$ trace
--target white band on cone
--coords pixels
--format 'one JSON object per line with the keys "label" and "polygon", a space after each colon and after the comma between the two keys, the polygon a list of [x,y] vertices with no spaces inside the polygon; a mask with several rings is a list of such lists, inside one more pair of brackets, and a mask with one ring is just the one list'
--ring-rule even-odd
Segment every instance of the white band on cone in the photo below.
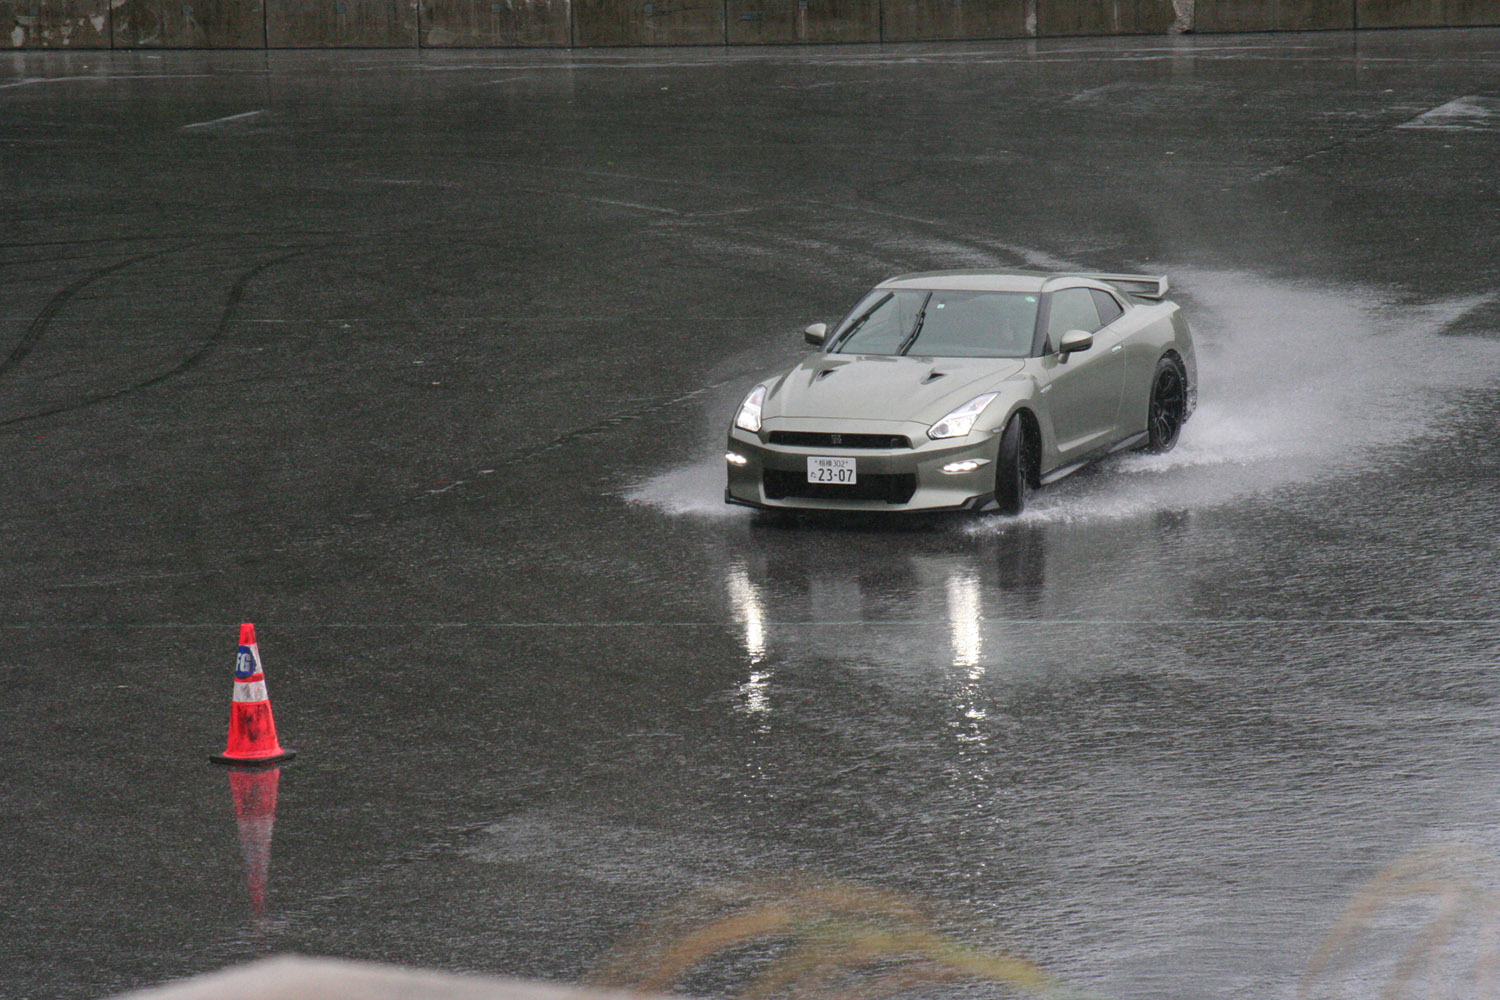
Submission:
{"label": "white band on cone", "polygon": [[233,693],[233,702],[260,702],[269,700],[265,680],[251,682],[236,681]]}

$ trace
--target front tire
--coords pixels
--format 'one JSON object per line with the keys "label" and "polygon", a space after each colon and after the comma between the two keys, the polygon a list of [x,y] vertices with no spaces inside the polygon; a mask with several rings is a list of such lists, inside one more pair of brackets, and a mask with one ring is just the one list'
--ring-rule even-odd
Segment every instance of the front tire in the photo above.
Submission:
{"label": "front tire", "polygon": [[1153,453],[1164,453],[1171,450],[1177,443],[1186,415],[1187,390],[1186,377],[1180,364],[1174,358],[1164,357],[1158,363],[1153,379],[1148,411],[1148,439],[1144,450]]}
{"label": "front tire", "polygon": [[1000,513],[1013,516],[1023,512],[1032,494],[1031,451],[1029,435],[1021,416],[1017,414],[1011,418],[1000,438],[996,466],[995,500]]}

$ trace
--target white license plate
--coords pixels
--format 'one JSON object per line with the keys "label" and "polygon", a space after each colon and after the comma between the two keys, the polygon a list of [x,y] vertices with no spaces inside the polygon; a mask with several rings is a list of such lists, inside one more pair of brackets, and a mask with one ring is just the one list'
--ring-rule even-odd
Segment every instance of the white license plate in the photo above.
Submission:
{"label": "white license plate", "polygon": [[807,462],[807,482],[815,484],[851,485],[856,483],[856,459],[849,458],[808,456]]}

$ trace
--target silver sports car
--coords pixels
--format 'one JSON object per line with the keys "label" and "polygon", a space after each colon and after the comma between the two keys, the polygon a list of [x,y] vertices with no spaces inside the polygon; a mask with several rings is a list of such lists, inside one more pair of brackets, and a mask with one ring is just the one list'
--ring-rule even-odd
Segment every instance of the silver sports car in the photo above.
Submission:
{"label": "silver sports car", "polygon": [[820,323],[806,328],[806,340],[822,348],[789,372],[757,384],[738,407],[728,436],[726,502],[754,507],[880,511],[994,510],[1019,514],[1033,489],[1057,480],[1103,456],[1128,449],[1170,450],[1196,404],[1197,372],[1190,332],[1176,304],[1166,299],[1166,276],[945,271],[899,276],[877,285],[831,333]]}

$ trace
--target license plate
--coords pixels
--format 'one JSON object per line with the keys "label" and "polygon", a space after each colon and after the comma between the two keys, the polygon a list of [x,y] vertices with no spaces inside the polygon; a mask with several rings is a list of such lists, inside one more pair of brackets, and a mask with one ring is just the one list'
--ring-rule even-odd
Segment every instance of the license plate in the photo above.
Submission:
{"label": "license plate", "polygon": [[808,456],[807,462],[807,482],[814,484],[852,485],[856,483],[856,459],[849,458]]}

